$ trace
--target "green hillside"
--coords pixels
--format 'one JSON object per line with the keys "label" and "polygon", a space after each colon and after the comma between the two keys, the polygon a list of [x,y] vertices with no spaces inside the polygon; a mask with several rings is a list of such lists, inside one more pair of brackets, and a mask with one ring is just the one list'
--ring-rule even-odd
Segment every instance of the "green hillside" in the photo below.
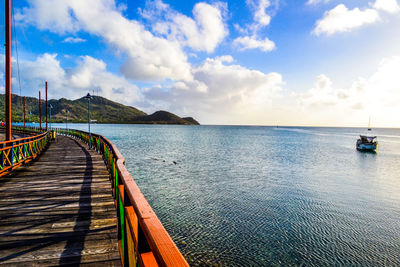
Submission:
{"label": "green hillside", "polygon": [[[158,124],[198,124],[198,122],[191,118],[187,118],[183,119],[176,115],[165,111],[158,111],[151,115],[148,115],[144,112],[133,107],[123,105],[99,96],[93,96],[90,103],[91,115],[91,119],[97,121],[97,123],[135,123]],[[69,111],[68,116],[69,122],[87,122],[87,100],[83,97],[75,100],[70,100],[63,98],[57,100],[53,99],[48,101],[52,108],[52,122],[65,122],[67,110]],[[39,108],[38,98],[26,97],[26,121],[39,122]],[[23,98],[16,95],[12,95],[12,122],[23,122]],[[4,101],[5,97],[4,94],[0,96],[0,120],[4,121]],[[42,98],[42,122],[45,121],[45,104]]]}

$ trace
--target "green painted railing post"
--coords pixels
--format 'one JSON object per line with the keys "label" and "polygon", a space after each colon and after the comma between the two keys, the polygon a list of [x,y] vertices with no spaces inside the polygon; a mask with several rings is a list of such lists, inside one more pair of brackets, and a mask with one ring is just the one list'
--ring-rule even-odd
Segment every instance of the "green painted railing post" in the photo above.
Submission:
{"label": "green painted railing post", "polygon": [[126,228],[125,221],[124,210],[124,206],[120,195],[118,196],[119,216],[119,228],[120,236],[122,251],[122,259],[125,264],[127,259],[126,255],[126,231],[125,226]]}

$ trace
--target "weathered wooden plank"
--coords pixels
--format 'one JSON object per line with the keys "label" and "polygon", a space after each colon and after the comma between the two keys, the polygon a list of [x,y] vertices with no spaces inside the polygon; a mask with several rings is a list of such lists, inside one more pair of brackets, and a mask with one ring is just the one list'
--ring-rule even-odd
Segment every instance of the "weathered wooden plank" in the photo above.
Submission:
{"label": "weathered wooden plank", "polygon": [[[76,192],[75,194],[71,194],[65,195],[62,194],[49,196],[44,197],[43,195],[36,196],[27,196],[19,197],[16,201],[15,196],[7,196],[0,200],[0,203],[5,202],[9,202],[18,201],[22,202],[23,201],[37,201],[37,200],[41,201],[45,200],[52,201],[66,200],[64,201],[72,200],[76,200]],[[96,194],[88,194],[86,195],[80,194],[80,198],[85,199],[83,198],[94,199],[99,198],[112,199],[112,197],[111,196],[100,193]]]}
{"label": "weathered wooden plank", "polygon": [[[82,240],[82,236],[84,236],[86,240],[95,240],[110,239],[114,240],[116,236],[117,231],[115,227],[108,227],[111,229],[104,230],[104,229],[98,230],[86,231],[78,230],[71,232],[60,232],[55,234],[53,233],[32,233],[18,234],[18,233],[8,236],[5,238],[0,239],[1,249],[8,249],[16,243],[23,242],[27,242],[30,244],[40,242],[58,241],[73,240]],[[8,244],[12,244],[9,248]]]}
{"label": "weathered wooden plank", "polygon": [[[60,214],[53,215],[49,215],[31,216],[31,219],[35,221],[35,224],[43,224],[53,222],[53,223],[57,222],[61,223],[66,222],[75,222],[77,219],[79,217],[72,212],[70,213],[65,214],[67,215],[58,215]],[[27,221],[27,220],[20,216],[15,216],[17,217],[11,217],[4,219],[0,219],[0,223],[2,226],[18,225],[18,227],[22,227],[25,225],[31,225],[32,223],[31,221]],[[113,211],[108,211],[110,212],[103,212],[95,214],[96,219],[107,219],[113,216],[114,215]],[[0,231],[2,231],[1,228]]]}
{"label": "weathered wooden plank", "polygon": [[78,141],[65,137],[58,137],[57,142],[53,143],[41,157],[27,166],[20,168],[11,176],[3,177],[0,181],[0,265],[32,265],[37,266],[60,265],[121,266],[117,243],[116,214],[108,172],[101,156]]}
{"label": "weathered wooden plank", "polygon": [[[21,251],[12,251],[11,254],[6,255],[1,258],[0,259],[4,259],[3,263],[10,263],[21,264],[36,261],[52,260],[53,264],[65,260],[64,264],[71,264],[71,260],[76,263],[76,258],[79,257],[81,262],[89,261],[93,261],[96,257],[101,259],[102,262],[106,259],[115,259],[115,256],[110,256],[111,253],[117,249],[117,244],[110,244],[101,245],[97,244],[92,247],[83,248],[78,245],[72,246],[67,252],[63,252],[63,247],[57,246],[52,246],[51,243],[48,245],[41,245],[34,247],[29,247],[25,249],[18,249]],[[65,243],[64,246],[68,246]]]}

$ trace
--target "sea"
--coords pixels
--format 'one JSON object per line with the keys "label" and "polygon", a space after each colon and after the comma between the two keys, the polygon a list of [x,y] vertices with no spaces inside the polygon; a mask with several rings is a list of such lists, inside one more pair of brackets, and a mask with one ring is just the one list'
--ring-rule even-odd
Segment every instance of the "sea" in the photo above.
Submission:
{"label": "sea", "polygon": [[[371,134],[378,136],[379,147],[376,153],[359,152],[354,148],[358,135],[366,133],[366,129],[357,128],[223,126],[131,125],[109,125],[91,124],[91,131],[103,135],[115,143],[125,158],[127,168],[161,221],[191,266],[400,266],[400,129],[373,129]],[[87,124],[69,124],[68,127],[87,131]],[[65,127],[65,124],[54,124],[53,127]]]}

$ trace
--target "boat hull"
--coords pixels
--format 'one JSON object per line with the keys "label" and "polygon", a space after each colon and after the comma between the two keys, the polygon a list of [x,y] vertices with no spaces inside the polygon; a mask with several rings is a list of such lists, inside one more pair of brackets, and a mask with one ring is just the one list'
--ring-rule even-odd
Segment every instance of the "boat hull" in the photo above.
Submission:
{"label": "boat hull", "polygon": [[362,143],[357,142],[356,146],[357,150],[362,151],[366,151],[375,152],[377,148],[377,143],[368,144]]}

